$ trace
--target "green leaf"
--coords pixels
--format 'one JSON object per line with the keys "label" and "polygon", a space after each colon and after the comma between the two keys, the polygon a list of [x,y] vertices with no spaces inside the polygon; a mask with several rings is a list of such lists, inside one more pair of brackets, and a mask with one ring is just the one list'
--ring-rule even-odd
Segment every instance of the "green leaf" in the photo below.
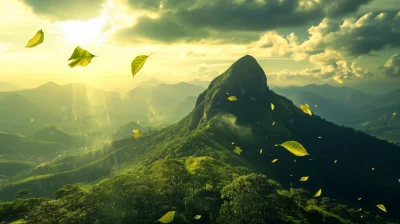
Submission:
{"label": "green leaf", "polygon": [[142,134],[139,130],[135,129],[133,130],[132,131],[134,135],[135,140],[136,139],[141,137],[142,135]]}
{"label": "green leaf", "polygon": [[299,143],[295,141],[287,141],[281,144],[277,144],[278,146],[282,146],[283,147],[293,154],[297,156],[305,156],[309,155],[305,148]]}
{"label": "green leaf", "polygon": [[158,220],[159,222],[164,223],[170,223],[174,220],[174,216],[176,212],[177,211],[170,211],[168,212],[162,217]]}
{"label": "green leaf", "polygon": [[145,63],[147,59],[151,54],[150,55],[146,56],[148,55],[142,55],[135,57],[136,58],[132,61],[131,66],[131,71],[134,78],[135,76],[141,69]]}
{"label": "green leaf", "polygon": [[96,56],[85,50],[79,46],[77,46],[71,56],[68,60],[68,61],[72,60],[68,65],[72,68],[74,68],[76,66],[86,66],[91,63],[91,60]]}
{"label": "green leaf", "polygon": [[239,147],[236,146],[234,150],[234,153],[238,153],[236,154],[240,155],[242,151]]}
{"label": "green leaf", "polygon": [[27,45],[25,46],[28,48],[32,48],[42,43],[43,43],[44,39],[44,33],[41,28],[41,30],[37,31],[34,37],[29,40]]}
{"label": "green leaf", "polygon": [[310,108],[308,104],[303,104],[305,105],[300,104],[300,109],[305,113],[310,115],[311,117],[312,115],[312,113]]}
{"label": "green leaf", "polygon": [[197,220],[201,218],[201,215],[197,215],[193,218],[196,219],[197,219]]}
{"label": "green leaf", "polygon": [[231,96],[227,98],[229,101],[237,101],[237,97],[235,96]]}

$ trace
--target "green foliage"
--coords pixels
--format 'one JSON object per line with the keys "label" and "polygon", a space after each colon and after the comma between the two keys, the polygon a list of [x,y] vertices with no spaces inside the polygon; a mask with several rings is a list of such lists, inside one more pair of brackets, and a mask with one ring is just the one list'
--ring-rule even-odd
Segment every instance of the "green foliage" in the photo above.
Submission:
{"label": "green foliage", "polygon": [[25,198],[32,194],[32,191],[29,189],[24,189],[19,191],[18,191],[15,196],[16,199],[21,198]]}
{"label": "green foliage", "polygon": [[147,59],[150,55],[149,56],[145,55],[141,55],[136,57],[135,58],[131,63],[131,70],[133,78],[137,73],[138,73],[145,63]]}
{"label": "green foliage", "polygon": [[77,46],[71,56],[68,60],[68,61],[72,60],[69,64],[68,63],[69,67],[73,68],[76,66],[87,66],[91,61],[96,56],[85,50],[79,46]]}

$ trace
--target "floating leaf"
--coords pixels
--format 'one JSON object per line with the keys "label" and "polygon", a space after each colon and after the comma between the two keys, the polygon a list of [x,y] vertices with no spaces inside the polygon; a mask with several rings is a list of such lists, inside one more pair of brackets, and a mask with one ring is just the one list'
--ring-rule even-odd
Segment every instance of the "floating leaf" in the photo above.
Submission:
{"label": "floating leaf", "polygon": [[363,198],[358,198],[358,202],[359,201]]}
{"label": "floating leaf", "polygon": [[135,57],[135,58],[131,63],[131,72],[133,76],[134,77],[141,69],[145,63],[148,58],[151,54],[149,55],[142,55]]}
{"label": "floating leaf", "polygon": [[263,150],[261,148],[260,151],[260,155],[261,155]]}
{"label": "floating leaf", "polygon": [[334,162],[336,165],[337,161],[337,160],[335,160]]}
{"label": "floating leaf", "polygon": [[283,147],[293,154],[297,156],[305,156],[309,155],[305,148],[299,143],[295,141],[287,141],[283,143],[275,145],[276,146],[278,145]]}
{"label": "floating leaf", "polygon": [[319,139],[323,138],[319,136],[318,136]]}
{"label": "floating leaf", "polygon": [[312,113],[310,108],[308,104],[303,104],[305,105],[300,104],[300,109],[305,113],[310,115],[311,117],[312,115]]}
{"label": "floating leaf", "polygon": [[232,142],[232,145],[236,144],[234,143],[236,142]]}
{"label": "floating leaf", "polygon": [[315,105],[313,106],[316,108],[319,106]]}
{"label": "floating leaf", "polygon": [[387,212],[387,211],[384,205],[383,204],[380,204],[376,205],[378,208],[385,212]]}
{"label": "floating leaf", "polygon": [[362,211],[362,208],[361,208],[357,211]]}
{"label": "floating leaf", "polygon": [[376,168],[372,168],[372,171],[376,170],[374,169]]}
{"label": "floating leaf", "polygon": [[171,223],[174,219],[174,218],[176,211],[170,211],[168,212],[162,217],[158,220],[159,222],[164,223]]}
{"label": "floating leaf", "polygon": [[241,154],[242,150],[240,148],[236,146],[233,152],[238,154],[239,156]]}
{"label": "floating leaf", "polygon": [[85,50],[79,46],[77,46],[71,56],[68,60],[68,61],[72,60],[68,65],[72,68],[74,68],[76,66],[86,66],[90,64],[92,59],[96,56]]}
{"label": "floating leaf", "polygon": [[231,96],[227,98],[229,101],[237,101],[237,100],[236,96]]}
{"label": "floating leaf", "polygon": [[273,122],[272,125],[273,127],[275,124],[275,122]]}
{"label": "floating leaf", "polygon": [[322,193],[322,189],[319,189],[315,195],[313,196],[316,197],[320,197]]}
{"label": "floating leaf", "polygon": [[274,163],[278,161],[278,159],[273,159],[271,163]]}
{"label": "floating leaf", "polygon": [[395,111],[392,116],[395,116],[397,113]]}
{"label": "floating leaf", "polygon": [[304,182],[308,180],[309,178],[309,176],[305,176],[301,177],[300,181],[303,181]]}
{"label": "floating leaf", "polygon": [[27,45],[25,46],[28,48],[32,48],[42,43],[43,43],[44,39],[44,33],[41,28],[41,30],[37,31],[34,37],[33,37],[29,40]]}
{"label": "floating leaf", "polygon": [[134,135],[135,140],[136,139],[141,137],[142,135],[142,134],[139,130],[135,129],[133,130],[132,131]]}
{"label": "floating leaf", "polygon": [[197,215],[193,218],[196,219],[197,219],[197,220],[201,218],[201,215]]}
{"label": "floating leaf", "polygon": [[274,110],[275,107],[273,103],[271,103],[271,110]]}

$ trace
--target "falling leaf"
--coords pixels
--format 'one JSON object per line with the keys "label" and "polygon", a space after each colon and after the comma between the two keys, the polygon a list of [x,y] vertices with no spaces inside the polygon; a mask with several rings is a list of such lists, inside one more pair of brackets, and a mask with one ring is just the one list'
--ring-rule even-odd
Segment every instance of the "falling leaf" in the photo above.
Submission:
{"label": "falling leaf", "polygon": [[25,46],[28,48],[32,48],[42,43],[43,43],[44,39],[44,33],[41,28],[41,30],[37,31],[34,37],[29,40],[27,45]]}
{"label": "falling leaf", "polygon": [[376,170],[374,169],[376,168],[372,168],[372,171]]}
{"label": "falling leaf", "polygon": [[262,149],[260,149],[260,156],[262,153]]}
{"label": "falling leaf", "polygon": [[272,125],[273,127],[275,124],[275,122],[273,122]]}
{"label": "falling leaf", "polygon": [[238,153],[236,154],[240,155],[242,151],[239,147],[236,146],[234,150],[234,153]]}
{"label": "falling leaf", "polygon": [[283,147],[293,154],[297,156],[305,156],[309,155],[305,148],[299,143],[295,141],[287,141],[281,144],[276,144]]}
{"label": "falling leaf", "polygon": [[300,104],[300,109],[305,113],[310,115],[311,117],[312,115],[312,113],[310,108],[308,104],[303,104],[305,105]]}
{"label": "falling leaf", "polygon": [[385,212],[387,212],[387,211],[384,205],[383,204],[380,204],[376,205],[378,208]]}
{"label": "falling leaf", "polygon": [[334,162],[336,165],[337,161],[337,160],[335,160]]}
{"label": "falling leaf", "polygon": [[395,111],[392,116],[395,116],[397,113]]}
{"label": "falling leaf", "polygon": [[275,107],[273,103],[271,103],[271,110],[274,110]]}
{"label": "falling leaf", "polygon": [[142,134],[139,130],[135,129],[133,130],[132,131],[134,135],[135,140],[136,139],[141,137],[142,135]]}
{"label": "falling leaf", "polygon": [[361,215],[360,218],[363,218],[363,215]]}
{"label": "falling leaf", "polygon": [[237,98],[235,96],[231,96],[227,98],[229,101],[237,101]]}
{"label": "falling leaf", "polygon": [[86,66],[90,64],[92,59],[96,56],[85,50],[79,46],[77,46],[71,56],[68,60],[68,61],[72,60],[68,65],[72,68],[74,68],[76,66]]}
{"label": "falling leaf", "polygon": [[319,136],[318,138],[320,139],[323,138]]}
{"label": "falling leaf", "polygon": [[145,63],[148,58],[151,54],[149,55],[142,55],[135,57],[135,58],[131,63],[131,72],[133,76],[134,77],[141,69]]}
{"label": "falling leaf", "polygon": [[358,202],[359,201],[363,198],[358,198]]}
{"label": "falling leaf", "polygon": [[361,208],[357,211],[362,211],[362,208]]}
{"label": "falling leaf", "polygon": [[193,218],[196,219],[197,219],[197,220],[201,218],[201,215],[197,215]]}
{"label": "falling leaf", "polygon": [[168,212],[162,217],[158,220],[159,222],[164,223],[171,223],[174,219],[174,218],[176,211],[170,211]]}
{"label": "falling leaf", "polygon": [[232,142],[232,145],[236,144],[234,143],[236,142]]}
{"label": "falling leaf", "polygon": [[294,160],[294,163],[296,163],[296,160]]}
{"label": "falling leaf", "polygon": [[316,108],[319,106],[315,105],[313,106]]}
{"label": "falling leaf", "polygon": [[273,159],[271,163],[274,163],[278,161],[278,159],[274,159],[274,161]]}
{"label": "falling leaf", "polygon": [[29,120],[32,122],[34,122],[34,119],[32,118]]}
{"label": "falling leaf", "polygon": [[308,180],[309,178],[309,176],[305,176],[301,177],[300,181],[303,181],[304,182]]}
{"label": "falling leaf", "polygon": [[315,195],[313,196],[316,197],[320,197],[322,193],[322,189],[319,189]]}

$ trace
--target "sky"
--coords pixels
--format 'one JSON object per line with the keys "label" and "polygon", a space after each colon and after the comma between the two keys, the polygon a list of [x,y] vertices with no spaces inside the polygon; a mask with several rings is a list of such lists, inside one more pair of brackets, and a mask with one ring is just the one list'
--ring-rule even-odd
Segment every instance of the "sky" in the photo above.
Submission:
{"label": "sky", "polygon": [[[0,81],[12,83],[27,88],[35,87],[49,81],[60,83],[85,83],[110,90],[126,90],[153,78],[162,82],[171,83],[196,79],[211,80],[226,70],[234,61],[247,54],[254,56],[267,74],[268,85],[273,86],[320,84],[342,85],[374,91],[396,88],[400,83],[400,0],[195,0],[70,0],[66,1],[46,0],[0,0],[1,5],[0,36]],[[67,60],[78,45],[97,56],[87,67],[69,68]],[[151,55],[140,72],[132,79],[130,63],[137,55]],[[27,41],[41,28],[45,34],[44,42],[34,48],[26,48]]]}

